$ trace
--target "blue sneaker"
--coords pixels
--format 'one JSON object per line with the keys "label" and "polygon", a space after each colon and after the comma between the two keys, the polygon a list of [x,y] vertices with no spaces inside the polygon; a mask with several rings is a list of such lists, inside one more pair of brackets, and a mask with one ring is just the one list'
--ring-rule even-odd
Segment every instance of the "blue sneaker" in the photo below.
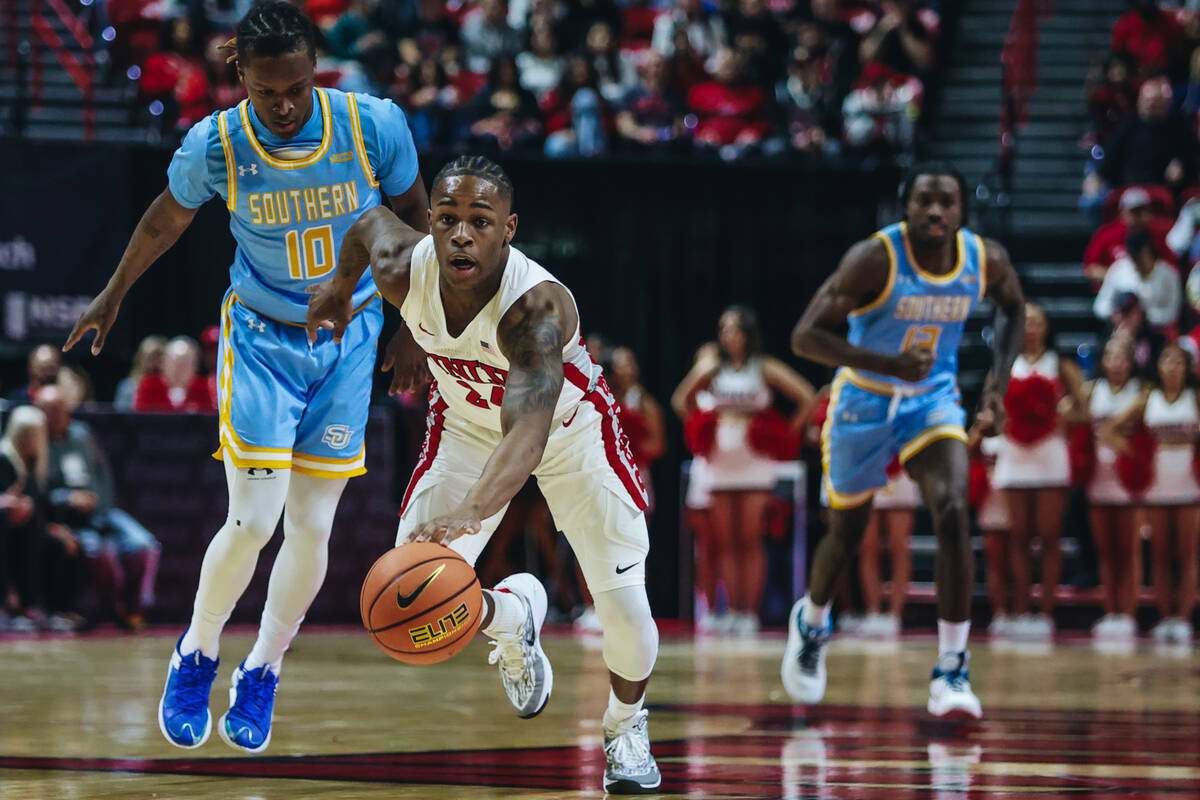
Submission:
{"label": "blue sneaker", "polygon": [[230,693],[230,708],[220,719],[219,732],[222,739],[233,748],[252,754],[262,753],[270,744],[273,707],[279,677],[266,665],[247,672],[244,661],[234,673]]}
{"label": "blue sneaker", "polygon": [[807,601],[806,597],[796,601],[789,616],[789,634],[784,657],[781,667],[781,678],[787,692],[795,701],[807,704],[819,703],[825,694],[827,676],[825,664],[826,649],[832,633],[831,621],[819,628],[810,626],[803,621],[803,610]]}
{"label": "blue sneaker", "polygon": [[981,704],[971,687],[968,668],[969,654],[965,651],[957,653],[947,653],[942,655],[932,671],[930,685],[930,696],[927,706],[929,713],[940,719],[977,720],[982,717]]}
{"label": "blue sneaker", "polygon": [[206,742],[211,732],[211,717],[208,706],[209,693],[218,668],[218,659],[205,658],[199,649],[186,655],[179,651],[182,635],[173,653],[163,695],[158,710],[158,719],[160,730],[166,739],[175,746],[188,749],[197,748]]}

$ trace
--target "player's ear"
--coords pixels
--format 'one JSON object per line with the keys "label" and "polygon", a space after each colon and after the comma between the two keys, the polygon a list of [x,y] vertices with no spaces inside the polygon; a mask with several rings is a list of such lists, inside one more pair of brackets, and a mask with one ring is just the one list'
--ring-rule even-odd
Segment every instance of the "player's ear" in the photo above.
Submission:
{"label": "player's ear", "polygon": [[504,244],[508,246],[515,237],[518,223],[518,216],[514,213],[509,215],[506,221],[505,226]]}

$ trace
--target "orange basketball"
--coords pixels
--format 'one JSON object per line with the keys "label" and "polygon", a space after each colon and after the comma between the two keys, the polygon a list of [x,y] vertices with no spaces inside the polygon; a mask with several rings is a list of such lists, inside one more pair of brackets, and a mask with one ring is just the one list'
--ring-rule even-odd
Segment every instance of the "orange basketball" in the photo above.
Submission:
{"label": "orange basketball", "polygon": [[446,660],[465,648],[479,627],[482,615],[482,590],[474,570],[460,555],[441,544],[428,542],[416,542],[402,545],[383,554],[367,573],[360,594],[360,611],[365,627],[377,645],[392,658],[410,664],[431,664]]}

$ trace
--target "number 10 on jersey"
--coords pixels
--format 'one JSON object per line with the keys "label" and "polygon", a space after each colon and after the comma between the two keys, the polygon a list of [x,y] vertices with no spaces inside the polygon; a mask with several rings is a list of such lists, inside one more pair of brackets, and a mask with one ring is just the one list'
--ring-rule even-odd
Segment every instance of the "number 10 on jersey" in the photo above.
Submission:
{"label": "number 10 on jersey", "polygon": [[306,280],[321,277],[331,272],[335,264],[335,259],[332,226],[324,225],[307,229],[303,231],[291,230],[286,233],[285,240],[290,278],[296,280]]}

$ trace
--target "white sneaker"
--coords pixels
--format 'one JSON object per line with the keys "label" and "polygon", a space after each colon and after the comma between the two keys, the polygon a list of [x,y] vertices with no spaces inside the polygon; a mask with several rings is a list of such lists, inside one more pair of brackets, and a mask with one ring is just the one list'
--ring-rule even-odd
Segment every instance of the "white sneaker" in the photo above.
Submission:
{"label": "white sneaker", "polygon": [[862,615],[852,612],[844,612],[838,615],[836,628],[839,633],[850,635],[860,633],[865,622],[866,618]]}
{"label": "white sneaker", "polygon": [[930,696],[927,706],[929,713],[936,717],[944,719],[981,719],[982,714],[980,701],[971,689],[968,670],[969,652],[963,651],[959,653],[948,653],[941,656],[932,673],[930,685]]}
{"label": "white sneaker", "polygon": [[802,613],[805,606],[805,597],[795,602],[789,615],[789,630],[787,644],[781,667],[781,678],[786,691],[797,702],[812,704],[820,702],[825,692],[827,680],[825,661],[827,647],[831,634],[831,626],[828,622],[823,628],[811,627],[804,622]]}
{"label": "white sneaker", "polygon": [[604,790],[611,794],[641,794],[655,791],[661,784],[661,773],[651,753],[648,732],[648,713],[644,708],[618,730],[610,731],[606,728],[604,734],[604,747],[606,758],[606,767],[604,775]]}
{"label": "white sneaker", "polygon": [[1113,637],[1123,640],[1131,640],[1136,639],[1138,632],[1136,619],[1132,616],[1127,614],[1113,614],[1112,631]]}
{"label": "white sneaker", "polygon": [[1151,631],[1151,636],[1156,643],[1168,643],[1172,641],[1174,637],[1174,631],[1177,617],[1168,617],[1161,620]]}
{"label": "white sneaker", "polygon": [[582,633],[596,634],[602,633],[602,628],[598,617],[593,606],[587,606],[581,615],[574,620],[573,625],[574,629]]}
{"label": "white sneaker", "polygon": [[1193,636],[1193,627],[1191,623],[1181,618],[1176,618],[1173,624],[1170,632],[1171,636],[1171,641],[1177,644],[1186,645],[1190,646]]}
{"label": "white sneaker", "polygon": [[894,639],[899,636],[900,628],[900,623],[897,618],[889,614],[874,613],[867,615],[859,629],[857,634],[869,637],[887,639]]}
{"label": "white sneaker", "polygon": [[758,632],[760,628],[760,621],[756,614],[749,612],[733,612],[732,616],[732,623],[730,627],[730,633],[735,636],[743,638],[749,638],[755,636]]}
{"label": "white sneaker", "polygon": [[989,635],[993,638],[1005,638],[1014,635],[1017,618],[1002,612],[994,614],[993,618],[988,628]]}
{"label": "white sneaker", "polygon": [[1052,620],[1044,614],[1026,614],[1017,618],[1013,628],[1013,633],[1016,637],[1028,640],[1039,640],[1052,639],[1054,632],[1054,626]]}
{"label": "white sneaker", "polygon": [[495,588],[507,590],[522,601],[526,609],[526,619],[517,633],[501,636],[493,641],[493,648],[488,658],[488,664],[499,664],[499,672],[506,695],[520,718],[531,718],[540,713],[548,702],[553,687],[553,674],[551,665],[540,644],[540,631],[545,619],[548,603],[544,587],[532,574],[519,573],[503,579]]}

